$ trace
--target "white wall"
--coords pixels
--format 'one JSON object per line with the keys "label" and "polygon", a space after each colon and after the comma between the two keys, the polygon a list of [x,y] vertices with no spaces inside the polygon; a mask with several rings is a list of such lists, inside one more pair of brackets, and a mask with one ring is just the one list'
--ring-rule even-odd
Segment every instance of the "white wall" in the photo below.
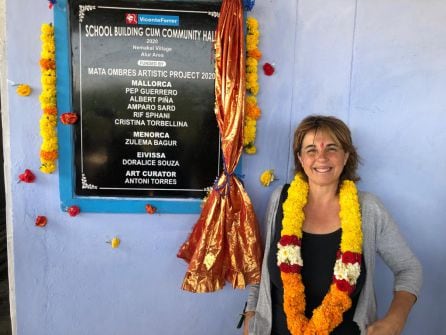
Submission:
{"label": "white wall", "polygon": [[[438,0],[361,0],[311,0],[289,1],[257,0],[252,14],[259,19],[262,34],[261,47],[265,62],[275,63],[277,71],[272,77],[261,76],[261,93],[259,100],[264,114],[258,125],[258,154],[244,159],[245,182],[259,216],[263,217],[268,196],[274,187],[262,188],[257,180],[262,170],[274,167],[282,183],[291,178],[290,138],[297,122],[309,113],[333,114],[341,117],[351,126],[358,149],[363,158],[360,188],[377,193],[399,223],[403,233],[424,265],[425,281],[422,294],[412,313],[405,334],[440,334],[446,326],[441,315],[446,296],[441,284],[446,280],[444,235],[446,166],[444,121],[445,123],[446,45],[445,34],[446,2]],[[227,289],[214,294],[196,295],[183,292],[179,289],[187,266],[175,256],[178,248],[186,238],[196,219],[196,215],[82,214],[74,219],[59,210],[58,175],[39,174],[39,90],[40,25],[53,19],[45,1],[6,0],[6,78],[2,78],[4,135],[8,195],[11,262],[16,333],[20,335],[185,334],[239,334],[235,326],[247,292]],[[390,275],[382,264],[377,271],[377,290],[382,314],[391,294]],[[29,98],[18,97],[5,79],[29,84],[36,90]],[[26,167],[38,172],[36,184],[16,183],[17,177]],[[47,228],[34,228],[35,215],[45,215],[50,219]],[[122,239],[122,247],[113,251],[105,241],[116,235]]]}

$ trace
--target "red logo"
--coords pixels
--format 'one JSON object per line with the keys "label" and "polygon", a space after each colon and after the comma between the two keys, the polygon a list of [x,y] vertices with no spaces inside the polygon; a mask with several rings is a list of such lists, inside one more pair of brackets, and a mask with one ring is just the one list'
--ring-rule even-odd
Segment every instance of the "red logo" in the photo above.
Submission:
{"label": "red logo", "polygon": [[126,16],[126,24],[138,24],[138,21],[137,14],[127,13]]}

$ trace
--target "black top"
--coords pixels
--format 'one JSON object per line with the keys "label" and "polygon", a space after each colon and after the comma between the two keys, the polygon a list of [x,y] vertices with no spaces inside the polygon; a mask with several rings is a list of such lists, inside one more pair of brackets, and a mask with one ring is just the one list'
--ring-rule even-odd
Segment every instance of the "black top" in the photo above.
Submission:
{"label": "black top", "polygon": [[[303,232],[301,250],[304,267],[302,269],[302,280],[305,288],[306,304],[305,316],[310,318],[314,309],[320,305],[332,282],[334,265],[336,260],[336,254],[339,248],[342,232],[340,228],[336,231],[328,234],[312,234]],[[284,187],[276,218],[276,229],[273,237],[268,262],[268,266],[270,274],[272,306],[272,335],[290,335],[286,322],[286,319],[283,308],[283,284],[280,275],[280,271],[277,265],[277,245],[280,239],[280,233],[282,229],[282,220],[283,216],[282,205],[286,197],[288,187]],[[356,288],[352,295],[352,307],[344,313],[343,322],[335,329],[330,333],[333,335],[359,335],[360,331],[358,326],[353,320],[354,311],[356,307],[360,292],[363,286],[365,278],[365,269],[364,262],[362,262],[360,276],[357,282]]]}

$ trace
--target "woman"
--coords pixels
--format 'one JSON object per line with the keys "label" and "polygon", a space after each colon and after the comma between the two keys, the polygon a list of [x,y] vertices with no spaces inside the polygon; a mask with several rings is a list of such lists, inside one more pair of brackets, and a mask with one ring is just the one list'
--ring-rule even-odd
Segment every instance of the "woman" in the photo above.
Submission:
{"label": "woman", "polygon": [[[350,129],[340,120],[329,116],[309,116],[303,120],[295,131],[293,148],[295,160],[296,174],[291,184],[275,191],[272,195],[267,213],[267,229],[261,283],[251,287],[245,315],[244,334],[267,335],[325,334],[346,335],[396,335],[401,333],[410,310],[416,300],[421,284],[421,265],[406,244],[388,213],[378,199],[369,193],[357,192],[354,182],[360,179],[356,174],[359,158],[351,139]],[[393,300],[385,317],[377,321],[375,296],[373,285],[376,251],[394,273],[395,279]]]}

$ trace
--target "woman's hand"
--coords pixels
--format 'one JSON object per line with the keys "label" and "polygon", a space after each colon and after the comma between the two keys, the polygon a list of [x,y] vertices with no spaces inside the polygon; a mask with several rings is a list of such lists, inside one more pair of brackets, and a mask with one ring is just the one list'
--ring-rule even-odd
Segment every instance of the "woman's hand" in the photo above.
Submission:
{"label": "woman's hand", "polygon": [[399,325],[397,321],[395,320],[390,320],[386,318],[384,318],[376,321],[367,328],[367,335],[399,335],[403,327],[403,326]]}
{"label": "woman's hand", "polygon": [[249,333],[249,324],[250,320],[254,317],[255,313],[254,311],[249,311],[244,313],[245,316],[243,328],[243,335],[248,335]]}
{"label": "woman's hand", "polygon": [[393,299],[391,305],[387,314],[384,318],[377,321],[371,324],[367,329],[367,335],[399,335],[402,331],[404,327],[406,320],[411,309],[417,298],[412,294],[408,292],[402,291],[395,291]]}

